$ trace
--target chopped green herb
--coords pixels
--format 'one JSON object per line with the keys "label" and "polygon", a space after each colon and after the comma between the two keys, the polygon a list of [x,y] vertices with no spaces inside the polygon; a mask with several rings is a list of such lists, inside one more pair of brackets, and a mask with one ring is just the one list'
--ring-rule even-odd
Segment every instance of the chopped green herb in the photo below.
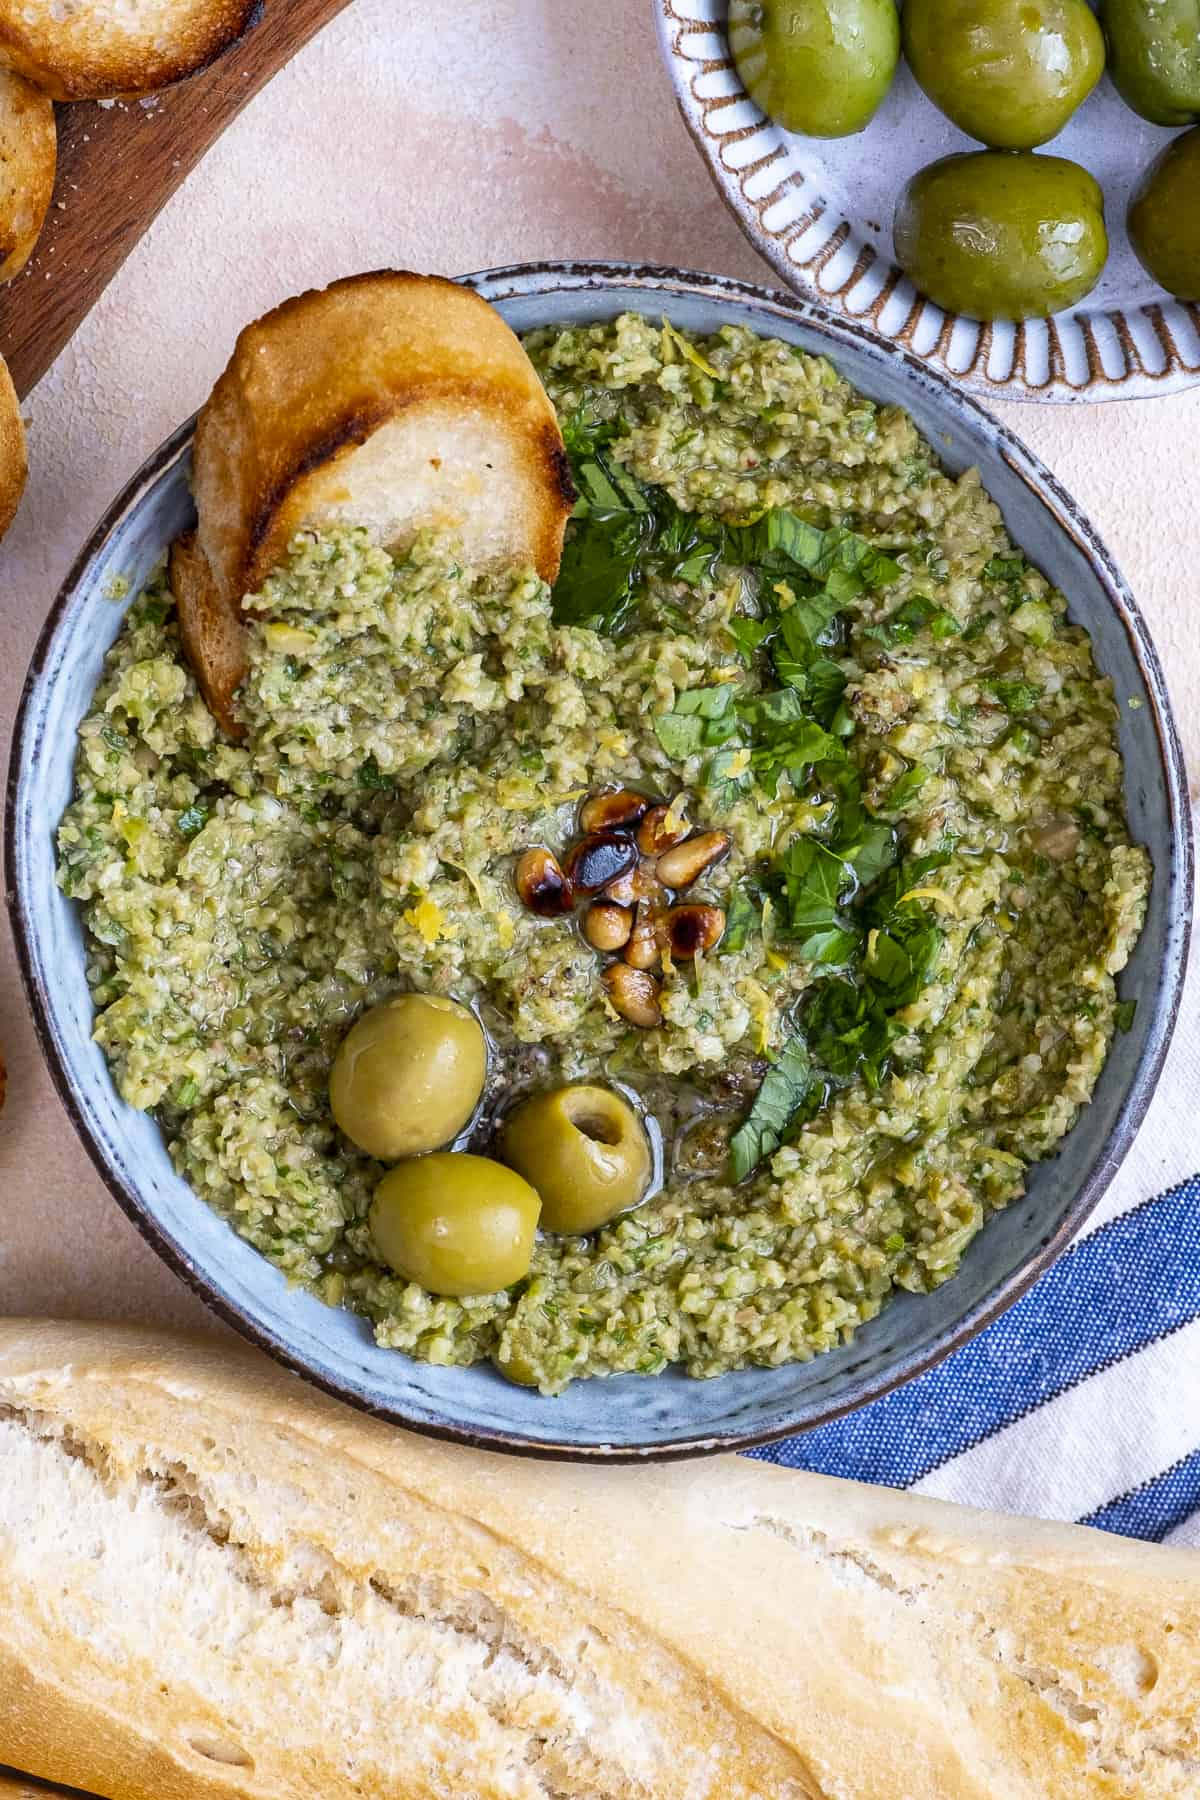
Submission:
{"label": "chopped green herb", "polygon": [[1011,680],[993,678],[984,681],[982,685],[999,703],[1009,713],[1017,715],[1030,711],[1041,697],[1042,689],[1029,682],[1017,679]]}
{"label": "chopped green herb", "polygon": [[886,797],[886,809],[892,811],[903,811],[914,800],[929,778],[930,770],[918,761],[900,774],[888,789]]}
{"label": "chopped green herb", "polygon": [[878,624],[863,628],[861,636],[889,647],[912,642],[920,631],[928,629],[933,636],[942,639],[960,634],[962,628],[952,614],[937,605],[926,596],[916,595],[905,601],[898,610]]}
{"label": "chopped green herb", "polygon": [[1136,998],[1117,1001],[1114,1013],[1117,1029],[1123,1032],[1127,1032],[1132,1028],[1137,1006]]}
{"label": "chopped green herb", "polygon": [[726,925],[719,947],[719,954],[724,955],[734,954],[744,948],[752,932],[759,930],[761,926],[761,909],[742,883],[738,883],[731,891],[726,908]]}
{"label": "chopped green herb", "polygon": [[393,779],[381,770],[375,756],[371,753],[358,768],[355,777],[357,786],[368,791],[385,791],[394,787]]}
{"label": "chopped green herb", "polygon": [[796,1033],[788,1039],[777,1060],[765,1075],[749,1113],[731,1140],[730,1151],[732,1179],[739,1183],[760,1163],[778,1149],[792,1117],[808,1092],[812,1073],[808,1047],[802,1034]]}
{"label": "chopped green herb", "polygon": [[735,708],[736,686],[732,682],[686,691],[677,695],[673,710],[655,717],[654,730],[665,753],[674,761],[681,762],[705,748],[717,747],[728,742],[738,729],[738,716]]}

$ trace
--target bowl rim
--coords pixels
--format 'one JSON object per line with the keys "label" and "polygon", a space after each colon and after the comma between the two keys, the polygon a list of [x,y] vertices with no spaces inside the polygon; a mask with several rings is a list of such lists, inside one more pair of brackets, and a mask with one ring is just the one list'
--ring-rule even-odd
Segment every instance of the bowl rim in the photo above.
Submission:
{"label": "bowl rim", "polygon": [[850,1398],[823,1402],[801,1422],[756,1429],[703,1432],[665,1442],[582,1444],[524,1437],[506,1428],[483,1429],[411,1416],[402,1406],[378,1404],[348,1381],[316,1369],[221,1289],[110,1167],[83,1114],[55,1039],[48,996],[38,978],[32,900],[23,892],[17,805],[34,699],[40,687],[61,622],[91,564],[114,531],[190,447],[196,415],[186,420],[147,458],[121,489],[77,555],[53,600],[35,644],[14,717],[5,789],[4,844],[6,895],[17,960],[39,1045],[63,1107],[103,1183],[141,1236],[182,1282],[235,1331],[302,1379],[366,1414],[430,1437],[474,1448],[550,1460],[619,1463],[666,1461],[751,1449],[809,1431],[870,1404],[941,1363],[1015,1303],[1062,1254],[1108,1189],[1149,1109],[1178,1018],[1191,935],[1194,863],[1186,768],[1162,665],[1137,602],[1096,530],[1056,477],[1020,439],[951,378],[903,348],[800,297],[731,278],[660,265],[612,261],[543,260],[504,265],[457,278],[491,302],[615,288],[748,304],[764,315],[801,323],[829,341],[833,352],[846,343],[884,361],[896,360],[994,438],[1005,460],[1094,568],[1127,636],[1149,694],[1169,818],[1176,879],[1169,921],[1179,950],[1160,965],[1152,1025],[1108,1136],[1098,1148],[1090,1171],[1052,1235],[1035,1245],[1029,1257],[926,1349],[901,1356],[886,1372],[864,1381]]}

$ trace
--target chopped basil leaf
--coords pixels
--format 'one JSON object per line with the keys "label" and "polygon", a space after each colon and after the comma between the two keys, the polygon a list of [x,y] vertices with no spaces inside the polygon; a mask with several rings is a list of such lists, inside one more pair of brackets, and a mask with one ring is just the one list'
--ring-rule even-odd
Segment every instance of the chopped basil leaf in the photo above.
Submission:
{"label": "chopped basil leaf", "polygon": [[774,627],[770,621],[739,615],[726,621],[725,628],[745,661],[750,662],[765,640],[772,634]]}
{"label": "chopped basil leaf", "polygon": [[1117,1001],[1114,1014],[1117,1029],[1123,1032],[1127,1032],[1132,1028],[1137,1006],[1136,998]]}
{"label": "chopped basil leaf", "polygon": [[914,763],[911,767],[904,771],[891,785],[886,794],[886,810],[897,811],[905,809],[923,787],[931,771],[921,763]]}
{"label": "chopped basil leaf", "polygon": [[730,1146],[732,1179],[739,1183],[761,1162],[778,1150],[791,1119],[808,1092],[811,1078],[811,1063],[804,1037],[796,1032],[785,1044],[778,1059],[766,1073],[749,1113],[733,1137]]}
{"label": "chopped basil leaf", "polygon": [[920,631],[928,629],[934,637],[942,638],[960,634],[962,628],[954,616],[923,595],[916,595],[906,601],[892,614],[876,625],[864,627],[861,636],[889,647],[912,642]]}
{"label": "chopped basil leaf", "polygon": [[716,747],[728,742],[737,730],[738,720],[735,705],[736,688],[732,682],[686,692],[677,695],[674,709],[653,719],[655,732],[664,751],[672,760],[682,762],[705,747]]}
{"label": "chopped basil leaf", "polygon": [[761,910],[742,883],[738,883],[730,892],[726,909],[726,925],[719,947],[719,954],[724,955],[734,954],[745,946],[752,932],[761,927]]}

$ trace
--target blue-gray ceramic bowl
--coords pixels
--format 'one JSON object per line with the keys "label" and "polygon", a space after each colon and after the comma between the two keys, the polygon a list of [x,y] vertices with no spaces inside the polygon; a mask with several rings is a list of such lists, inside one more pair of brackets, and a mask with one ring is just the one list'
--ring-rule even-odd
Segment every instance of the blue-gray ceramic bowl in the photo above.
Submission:
{"label": "blue-gray ceramic bowl", "polygon": [[1178,1003],[1190,921],[1191,859],[1184,770],[1160,665],[1134,601],[1091,527],[1051,475],[1005,430],[930,368],[854,326],[796,300],[724,280],[622,265],[541,265],[492,272],[473,281],[517,329],[600,320],[631,308],[704,332],[735,322],[827,355],[867,395],[904,406],[953,471],[977,464],[1015,539],[1068,597],[1119,697],[1128,812],[1133,834],[1153,854],[1155,877],[1146,926],[1121,987],[1139,1000],[1132,1031],[1117,1038],[1092,1102],[1056,1157],[1033,1170],[1027,1195],[989,1222],[968,1251],[959,1276],[928,1296],[899,1295],[846,1347],[804,1364],[695,1381],[679,1373],[580,1382],[552,1401],[506,1383],[487,1367],[440,1369],[376,1347],[365,1321],[295,1290],[175,1175],[155,1121],[120,1101],[93,1037],[79,915],[54,885],[55,828],[71,792],[76,733],[123,613],[109,596],[116,575],[139,588],[193,512],[187,483],[190,427],[182,427],[132,481],[96,531],[55,602],[35,654],[19,710],[9,776],[7,850],[13,920],[32,1008],[60,1095],[104,1180],[150,1243],[227,1321],[292,1369],[363,1409],[416,1429],[494,1448],[584,1458],[669,1456],[747,1446],[800,1430],[862,1404],[938,1361],[1013,1301],[1063,1249],[1105,1190],[1143,1117],[1161,1067]]}

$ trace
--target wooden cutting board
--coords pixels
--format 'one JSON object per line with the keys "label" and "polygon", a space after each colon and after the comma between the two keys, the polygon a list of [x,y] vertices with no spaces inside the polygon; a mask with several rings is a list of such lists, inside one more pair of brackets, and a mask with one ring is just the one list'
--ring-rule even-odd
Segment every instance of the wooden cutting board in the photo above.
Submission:
{"label": "wooden cutting board", "polygon": [[143,102],[131,100],[104,106],[90,101],[58,108],[58,172],[54,200],[36,251],[20,275],[0,289],[0,352],[8,363],[19,396],[24,397],[46,371],[171,195],[241,109],[348,0],[268,0],[261,21],[208,70]]}

